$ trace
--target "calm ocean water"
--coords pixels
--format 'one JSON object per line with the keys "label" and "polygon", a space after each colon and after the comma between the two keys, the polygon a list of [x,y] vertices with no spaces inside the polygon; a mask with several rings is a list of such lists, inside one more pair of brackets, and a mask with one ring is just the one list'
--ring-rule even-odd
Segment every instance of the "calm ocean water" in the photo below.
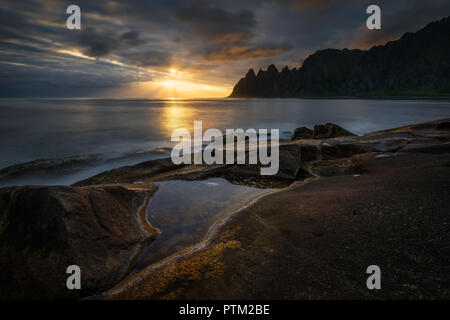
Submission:
{"label": "calm ocean water", "polygon": [[278,128],[285,137],[297,127],[329,122],[334,122],[355,133],[360,134],[407,124],[441,118],[450,117],[450,101],[365,100],[318,100],[296,99],[233,99],[199,100],[125,100],[79,99],[13,100],[1,99],[0,104],[0,168],[32,160],[94,154],[109,154],[113,158],[120,158],[120,163],[112,162],[110,166],[122,165],[145,160],[144,157],[135,157],[136,153],[152,149],[172,146],[170,136],[173,130],[182,127],[192,129],[194,120],[202,120],[204,130],[208,128],[218,128],[222,130],[229,128]]}

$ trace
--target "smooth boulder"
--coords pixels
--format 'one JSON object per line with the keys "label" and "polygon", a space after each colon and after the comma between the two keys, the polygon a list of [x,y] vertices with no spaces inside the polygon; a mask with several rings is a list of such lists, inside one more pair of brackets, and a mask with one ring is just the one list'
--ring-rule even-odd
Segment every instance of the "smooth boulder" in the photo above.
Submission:
{"label": "smooth boulder", "polygon": [[324,125],[315,125],[313,131],[313,139],[329,139],[339,137],[350,136],[354,136],[356,135],[352,133],[343,128],[338,125],[331,123],[327,123]]}
{"label": "smooth boulder", "polygon": [[[79,298],[104,291],[118,283],[126,274],[132,260],[140,250],[141,245],[152,237],[151,232],[143,223],[140,210],[147,201],[148,192],[134,192],[119,186],[103,187],[47,187],[27,186],[0,189],[0,284],[0,299],[52,299]],[[70,265],[78,265],[81,269],[81,290],[69,290],[65,284],[70,275],[65,272]]]}
{"label": "smooth boulder", "polygon": [[300,127],[295,129],[291,139],[292,141],[296,140],[305,139],[312,139],[313,135],[313,131],[310,129],[306,127]]}
{"label": "smooth boulder", "polygon": [[295,129],[291,139],[291,141],[306,139],[329,139],[339,137],[352,136],[356,135],[352,133],[343,128],[338,125],[331,123],[327,123],[325,124],[315,125],[313,130],[306,127],[300,127]]}

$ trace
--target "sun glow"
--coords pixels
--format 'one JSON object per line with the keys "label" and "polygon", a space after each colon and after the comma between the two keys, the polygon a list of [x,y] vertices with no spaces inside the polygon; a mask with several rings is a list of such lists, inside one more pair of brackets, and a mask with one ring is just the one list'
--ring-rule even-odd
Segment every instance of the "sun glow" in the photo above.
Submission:
{"label": "sun glow", "polygon": [[222,98],[226,97],[231,93],[231,88],[180,80],[170,79],[164,79],[166,80],[142,82],[134,82],[122,87],[104,91],[104,96],[119,98],[133,98],[156,99],[191,99]]}
{"label": "sun glow", "polygon": [[[228,96],[231,92],[232,88],[227,86],[223,86],[206,83],[195,78],[193,74],[189,73],[178,68],[173,67],[164,72],[156,73],[156,77],[151,81],[132,82],[122,87],[107,91],[106,94],[109,96],[123,98],[138,98],[161,99],[188,99],[223,98]],[[151,70],[147,70],[150,74]]]}
{"label": "sun glow", "polygon": [[168,79],[160,81],[155,82],[151,85],[158,87],[160,87],[160,91],[166,93],[166,98],[201,98],[226,97],[229,93],[229,88],[220,87],[207,84],[205,84],[176,79]]}
{"label": "sun glow", "polygon": [[167,101],[162,111],[161,117],[159,121],[164,129],[167,136],[170,136],[174,130],[181,128],[185,128],[189,130],[192,130],[193,123],[196,112],[192,109],[195,109],[189,103],[185,104],[180,104],[176,102]]}

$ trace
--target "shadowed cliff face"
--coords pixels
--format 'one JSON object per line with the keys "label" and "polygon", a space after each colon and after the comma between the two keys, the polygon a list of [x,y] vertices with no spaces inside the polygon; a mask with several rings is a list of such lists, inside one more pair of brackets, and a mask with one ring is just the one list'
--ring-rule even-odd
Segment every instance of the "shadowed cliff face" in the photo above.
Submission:
{"label": "shadowed cliff face", "polygon": [[405,95],[409,96],[450,95],[450,36],[450,16],[439,21],[430,23],[424,28],[415,33],[405,33],[399,40],[390,42],[383,46],[376,46],[368,50],[329,49],[317,51],[306,59],[300,69],[295,68],[291,70],[286,66],[280,73],[273,64],[265,71],[260,70],[256,76],[252,68],[236,85],[230,97],[271,97],[334,96],[382,96]]}

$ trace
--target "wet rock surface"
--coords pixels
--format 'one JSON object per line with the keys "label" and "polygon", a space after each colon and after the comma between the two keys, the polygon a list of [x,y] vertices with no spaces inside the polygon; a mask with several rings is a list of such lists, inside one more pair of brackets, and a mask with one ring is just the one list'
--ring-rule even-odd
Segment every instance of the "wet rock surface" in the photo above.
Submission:
{"label": "wet rock surface", "polygon": [[104,172],[74,184],[74,186],[82,186],[104,184],[109,184],[141,182],[168,171],[172,171],[184,166],[182,165],[174,165],[170,158],[163,159],[159,159],[147,161],[133,166],[126,166]]}
{"label": "wet rock surface", "polygon": [[327,139],[339,137],[352,136],[356,135],[346,130],[338,125],[331,123],[325,123],[327,124],[315,125],[312,131],[306,127],[300,127],[294,130],[292,137],[292,141],[303,139]]}
{"label": "wet rock surface", "polygon": [[[365,264],[378,260],[392,272],[391,290],[374,297],[431,297],[448,296],[448,276],[438,280],[438,273],[446,268],[440,257],[448,255],[448,205],[447,201],[450,133],[448,127],[449,119],[430,122],[355,136],[326,125],[313,130],[326,139],[303,139],[280,143],[280,171],[274,176],[261,176],[259,165],[173,165],[170,158],[150,161],[107,171],[68,187],[14,187],[0,189],[0,284],[0,298],[77,298],[96,295],[106,290],[102,298],[234,298],[335,298],[358,297],[371,298],[356,273],[365,275]],[[221,176],[232,183],[267,188],[287,188],[256,202],[224,225],[203,249],[153,270],[145,270],[128,278],[127,273],[143,242],[150,241],[158,233],[147,224],[138,211],[156,189],[152,182],[167,180],[202,180]],[[72,264],[80,265],[83,273],[83,290],[70,292],[66,287],[66,267]],[[430,270],[435,280],[426,281],[419,277],[420,270]],[[405,276],[397,272],[397,268],[410,268],[411,272]],[[418,290],[406,289],[403,285],[417,286]],[[423,251],[424,246],[433,248],[429,251]]]}
{"label": "wet rock surface", "polygon": [[68,157],[60,159],[49,159],[37,160],[19,164],[0,169],[0,181],[4,183],[12,180],[18,178],[33,174],[48,175],[54,175],[74,172],[101,160],[101,156],[97,155],[90,156]]}

